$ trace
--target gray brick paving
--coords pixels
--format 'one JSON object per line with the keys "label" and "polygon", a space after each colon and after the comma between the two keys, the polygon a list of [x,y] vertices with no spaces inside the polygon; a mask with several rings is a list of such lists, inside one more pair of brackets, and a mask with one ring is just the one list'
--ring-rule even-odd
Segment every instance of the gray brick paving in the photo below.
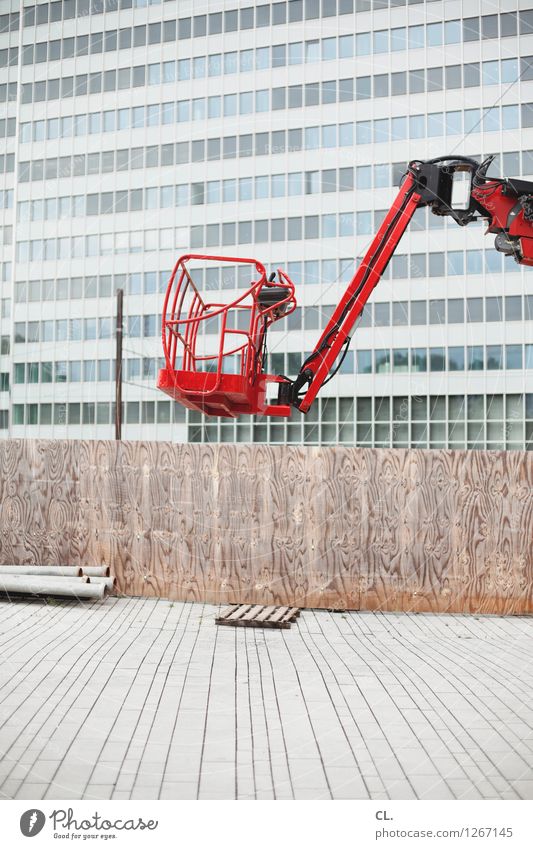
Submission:
{"label": "gray brick paving", "polygon": [[533,799],[533,618],[524,618],[305,611],[290,631],[217,628],[213,622],[217,607],[155,600],[111,598],[104,604],[83,605],[0,602],[1,657],[0,700],[0,798],[175,799],[480,799]]}

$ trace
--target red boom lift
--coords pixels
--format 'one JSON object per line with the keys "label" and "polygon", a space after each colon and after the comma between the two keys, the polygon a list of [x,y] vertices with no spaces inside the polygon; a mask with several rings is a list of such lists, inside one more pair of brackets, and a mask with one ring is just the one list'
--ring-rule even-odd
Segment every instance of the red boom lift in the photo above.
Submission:
{"label": "red boom lift", "polygon": [[[302,364],[295,379],[265,373],[267,332],[270,325],[296,308],[294,285],[281,269],[267,278],[264,266],[256,260],[192,254],[180,257],[171,275],[166,294],[162,319],[162,332],[165,366],[159,373],[157,387],[188,408],[213,416],[236,417],[242,413],[289,417],[293,408],[307,412],[320,389],[337,371],[350,342],[350,333],[391,258],[416,209],[428,205],[435,215],[451,216],[461,227],[480,217],[488,221],[488,232],[496,234],[495,247],[521,264],[533,265],[533,183],[516,179],[487,178],[487,171],[493,157],[489,157],[480,164],[472,158],[457,156],[410,162],[397,196],[315,347]],[[229,303],[208,303],[193,282],[193,265],[210,261],[235,264],[253,278],[249,289]],[[278,393],[275,401],[267,401],[267,388],[270,383],[277,384]]]}

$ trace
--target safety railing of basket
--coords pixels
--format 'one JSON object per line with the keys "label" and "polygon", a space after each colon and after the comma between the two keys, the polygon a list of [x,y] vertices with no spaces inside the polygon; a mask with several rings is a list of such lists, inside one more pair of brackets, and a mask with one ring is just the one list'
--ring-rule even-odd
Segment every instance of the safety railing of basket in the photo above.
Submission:
{"label": "safety railing of basket", "polygon": [[[199,365],[216,363],[217,381],[206,390],[194,389],[199,394],[207,395],[216,391],[223,369],[223,359],[240,354],[240,374],[252,381],[261,368],[260,347],[267,328],[277,317],[274,313],[284,305],[289,305],[283,315],[287,315],[295,309],[294,286],[288,277],[280,269],[278,273],[280,282],[277,286],[287,288],[287,297],[276,304],[261,308],[256,297],[264,286],[269,287],[264,266],[255,259],[190,254],[179,258],[170,277],[164,302],[162,322],[162,341],[167,368],[176,371],[176,363],[181,345],[181,371],[197,373]],[[258,277],[247,290],[229,303],[205,303],[186,265],[192,260],[248,264],[254,267]],[[218,350],[212,354],[197,354],[198,333],[203,322],[211,321],[220,318],[220,332]],[[247,310],[251,313],[247,329],[228,327],[228,317],[230,310]],[[245,337],[243,343],[225,351],[226,338],[230,335]],[[183,309],[189,297],[187,308]],[[250,303],[244,303],[248,297]]]}

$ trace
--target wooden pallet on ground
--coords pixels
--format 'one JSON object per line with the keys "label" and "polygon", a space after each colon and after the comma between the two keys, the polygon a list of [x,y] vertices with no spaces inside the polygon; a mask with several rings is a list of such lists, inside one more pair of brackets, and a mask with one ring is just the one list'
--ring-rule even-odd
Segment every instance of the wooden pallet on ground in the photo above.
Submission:
{"label": "wooden pallet on ground", "polygon": [[300,614],[300,608],[284,606],[270,606],[244,604],[240,605],[233,605],[225,609],[215,620],[217,625],[245,627],[278,628],[288,629]]}

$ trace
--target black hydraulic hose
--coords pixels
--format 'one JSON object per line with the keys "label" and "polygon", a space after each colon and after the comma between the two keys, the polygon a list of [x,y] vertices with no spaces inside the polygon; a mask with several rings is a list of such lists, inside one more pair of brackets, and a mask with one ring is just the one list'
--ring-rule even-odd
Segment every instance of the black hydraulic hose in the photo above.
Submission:
{"label": "black hydraulic hose", "polygon": [[348,352],[350,343],[351,341],[351,337],[347,337],[344,343],[344,347],[341,355],[335,368],[329,375],[322,385],[324,386],[332,380],[336,375],[342,366]]}

